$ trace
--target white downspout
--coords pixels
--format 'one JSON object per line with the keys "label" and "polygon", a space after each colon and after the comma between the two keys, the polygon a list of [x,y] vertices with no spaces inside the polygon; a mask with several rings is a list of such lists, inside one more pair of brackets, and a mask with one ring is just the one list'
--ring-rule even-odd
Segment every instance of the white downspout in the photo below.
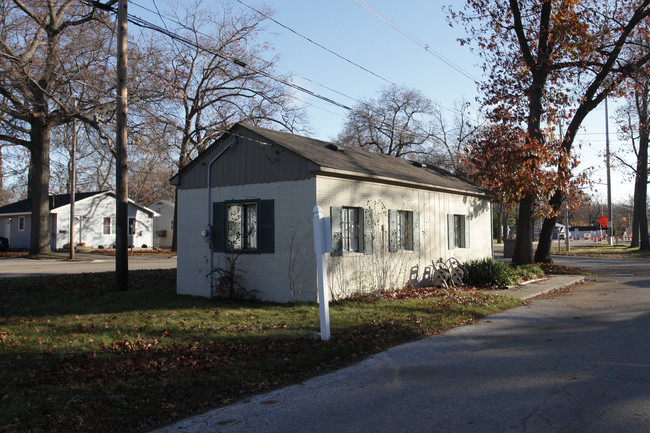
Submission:
{"label": "white downspout", "polygon": [[214,285],[212,281],[213,277],[212,273],[214,268],[214,261],[212,241],[213,236],[212,229],[212,209],[211,186],[211,167],[222,154],[238,141],[238,137],[236,136],[208,163],[207,176],[207,193],[208,215],[208,221],[206,226],[207,232],[206,240],[208,241],[209,247],[209,260],[210,268],[209,266],[210,284],[210,298],[214,298]]}

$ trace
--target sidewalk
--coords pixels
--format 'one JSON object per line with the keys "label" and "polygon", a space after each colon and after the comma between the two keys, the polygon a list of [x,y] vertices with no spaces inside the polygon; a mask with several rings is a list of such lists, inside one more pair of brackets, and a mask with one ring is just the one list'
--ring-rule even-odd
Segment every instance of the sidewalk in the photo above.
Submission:
{"label": "sidewalk", "polygon": [[534,281],[521,285],[515,286],[502,290],[491,290],[489,293],[509,296],[525,300],[533,297],[538,296],[553,290],[559,289],[584,281],[585,277],[580,275],[548,275],[543,279]]}

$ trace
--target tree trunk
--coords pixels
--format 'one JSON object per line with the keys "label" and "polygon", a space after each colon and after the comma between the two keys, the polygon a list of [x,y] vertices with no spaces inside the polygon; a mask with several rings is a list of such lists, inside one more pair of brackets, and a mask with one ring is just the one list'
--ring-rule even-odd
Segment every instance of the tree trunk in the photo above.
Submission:
{"label": "tree trunk", "polygon": [[[556,216],[545,218],[543,223],[538,245],[535,255],[535,263],[553,263],[551,256],[552,243],[552,239],[559,212],[564,201],[564,194],[556,190],[549,202]],[[569,235],[567,226],[567,236]]]}
{"label": "tree trunk", "polygon": [[557,217],[550,218],[545,218],[543,222],[538,245],[535,255],[535,263],[553,263],[551,256],[552,238],[555,228]]}
{"label": "tree trunk", "polygon": [[509,230],[508,232],[509,227],[508,223],[509,219],[509,212],[506,208],[506,206],[503,206],[503,218],[501,222],[502,231],[503,235],[503,239],[508,239],[508,238]]}
{"label": "tree trunk", "polygon": [[36,120],[31,125],[31,159],[30,178],[31,186],[30,191],[31,195],[30,199],[31,205],[31,225],[30,254],[43,254],[51,252],[50,243],[49,216],[49,191],[50,169],[50,126],[46,123]]}
{"label": "tree trunk", "polygon": [[503,212],[504,214],[503,208],[503,204],[500,204],[498,210],[496,211],[497,213],[498,218],[497,229],[497,237],[496,241],[498,245],[499,244],[503,243]]}
{"label": "tree trunk", "polygon": [[[640,241],[639,222],[637,218],[637,204],[635,199],[634,204],[634,208],[632,218],[632,236],[631,241],[630,248],[635,248],[640,246]],[[635,191],[634,195],[637,196],[637,192],[636,191],[638,186],[635,180]]]}
{"label": "tree trunk", "polygon": [[533,264],[533,249],[532,247],[534,235],[534,211],[535,199],[533,195],[525,197],[520,201],[516,232],[516,242],[512,262],[516,264]]}

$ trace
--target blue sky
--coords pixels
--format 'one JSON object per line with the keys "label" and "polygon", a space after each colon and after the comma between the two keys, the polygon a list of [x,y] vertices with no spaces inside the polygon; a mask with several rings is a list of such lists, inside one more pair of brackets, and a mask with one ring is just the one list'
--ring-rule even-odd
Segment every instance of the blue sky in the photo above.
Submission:
{"label": "blue sky", "polygon": [[[388,84],[384,79],[402,86],[416,88],[446,111],[462,100],[473,102],[478,95],[475,83],[467,75],[478,79],[482,77],[478,57],[466,47],[461,47],[456,40],[464,35],[462,27],[449,27],[443,7],[450,4],[459,9],[464,2],[460,0],[448,0],[441,2],[429,0],[277,0],[266,2],[259,0],[241,0],[246,4],[258,8],[265,4],[275,9],[274,17],[277,21],[380,76],[380,78],[345,61],[272,22],[268,22],[260,39],[270,42],[275,51],[268,53],[268,59],[277,54],[279,72],[293,74],[295,83],[345,105],[352,106],[361,98],[375,98],[382,87]],[[606,174],[603,160],[597,156],[605,150],[604,107],[600,107],[587,119],[577,144],[582,143],[581,158],[584,162],[580,168],[595,167],[594,182],[604,181]],[[330,140],[341,130],[346,113],[344,109],[298,92],[294,95],[307,105],[315,138]],[[615,198],[620,201],[633,193],[633,186],[613,171],[612,191]],[[131,0],[129,13],[157,21],[138,5],[153,8],[155,0]],[[362,2],[371,7],[417,41],[411,40],[362,6]],[[614,109],[610,103],[610,140],[614,146],[617,140],[613,117]],[[596,184],[597,194],[605,198],[605,186]],[[204,0],[205,5],[218,7],[218,0]],[[431,52],[436,53],[458,67],[453,68]],[[164,10],[164,0],[157,0],[158,7]],[[235,2],[236,7],[246,8]],[[428,52],[422,45],[428,46]]]}

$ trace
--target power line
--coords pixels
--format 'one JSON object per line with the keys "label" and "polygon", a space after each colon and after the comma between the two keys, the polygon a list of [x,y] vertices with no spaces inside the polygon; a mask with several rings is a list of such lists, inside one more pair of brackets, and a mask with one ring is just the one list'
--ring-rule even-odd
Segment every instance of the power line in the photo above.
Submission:
{"label": "power line", "polygon": [[[259,14],[261,16],[275,23],[285,29],[343,60],[380,79],[396,87],[406,91],[407,89],[400,85],[374,72],[317,42],[275,19],[269,15],[247,4],[240,0],[236,0],[237,2]],[[298,77],[315,85],[331,92],[349,99],[360,104],[359,100],[342,92],[317,82],[309,78],[290,70],[283,68],[280,65],[274,64],[272,66],[283,70],[294,76]],[[134,5],[144,10],[159,16],[164,23],[164,19],[158,8],[154,11],[134,1]],[[456,109],[447,107],[434,101],[430,101],[434,105],[443,110],[457,114],[462,114]],[[167,19],[177,24],[182,26],[181,23],[166,15]],[[197,33],[209,38],[211,36],[196,29]],[[269,66],[271,63],[258,57],[256,58]]]}
{"label": "power line", "polygon": [[376,9],[363,0],[353,0],[358,4],[404,36],[422,48],[427,52],[440,60],[467,78],[468,78],[474,82],[478,82],[479,80],[466,71],[461,67],[457,65],[437,51],[431,48],[430,45],[419,39],[405,29],[401,27],[383,15]]}
{"label": "power line", "polygon": [[[349,111],[356,111],[348,106],[323,95],[321,95],[308,89],[271,74],[234,57],[230,57],[219,51],[205,46],[190,39],[168,30],[133,15],[129,14],[128,21],[137,26],[158,32],[167,36],[174,40],[176,40],[209,53],[224,60],[261,75],[299,91],[305,93]],[[110,11],[114,13],[116,12],[113,8],[94,0],[81,0],[86,4]]]}
{"label": "power line", "polygon": [[[259,74],[277,82],[285,85],[308,95],[362,116],[375,123],[377,119],[369,118],[367,114],[332,99],[291,82],[283,78],[276,76],[244,62],[237,58],[230,57],[218,50],[212,49],[181,35],[163,28],[136,16],[129,14],[127,19],[134,25],[161,33],[169,37],[173,40],[177,40],[187,45],[204,51],[243,68]],[[95,0],[81,0],[89,5],[101,7],[104,10],[115,12],[112,8],[100,3]],[[383,125],[401,132],[411,132],[382,122]]]}
{"label": "power line", "polygon": [[[250,9],[303,39],[304,39],[331,54],[372,75],[394,86],[403,90],[408,91],[406,88],[380,75],[336,52],[330,49],[284,24],[275,19],[269,15],[245,3],[241,0],[236,0],[237,2]],[[433,104],[445,110],[453,113],[460,114],[458,110],[446,107],[436,102],[432,101]],[[327,89],[340,94],[341,93],[332,89],[325,87]],[[361,102],[353,98],[352,97],[355,102]],[[319,85],[319,84],[314,82],[314,84]],[[349,96],[341,94],[343,96]]]}
{"label": "power line", "polygon": [[245,3],[241,0],[235,0],[239,3],[280,26],[285,29],[315,45],[333,55],[370,74],[394,86],[402,88],[403,87],[393,82],[357,63],[343,56],[308,37],[302,34],[290,27],[280,22],[269,15]]}

